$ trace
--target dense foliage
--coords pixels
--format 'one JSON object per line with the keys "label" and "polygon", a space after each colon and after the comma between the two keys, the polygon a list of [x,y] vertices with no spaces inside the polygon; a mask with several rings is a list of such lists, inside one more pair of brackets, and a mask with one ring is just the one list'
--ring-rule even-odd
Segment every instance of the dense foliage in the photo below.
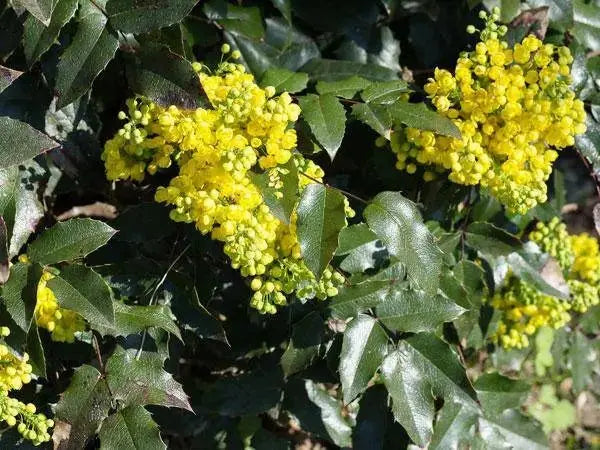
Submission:
{"label": "dense foliage", "polygon": [[239,0],[0,0],[0,447],[74,449],[335,449],[492,449],[597,448],[600,444],[600,139],[600,3],[596,0],[378,0]]}

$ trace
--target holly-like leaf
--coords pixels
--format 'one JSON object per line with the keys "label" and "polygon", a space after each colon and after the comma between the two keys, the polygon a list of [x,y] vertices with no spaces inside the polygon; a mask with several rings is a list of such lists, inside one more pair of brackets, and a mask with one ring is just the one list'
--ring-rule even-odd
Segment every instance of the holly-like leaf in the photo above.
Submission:
{"label": "holly-like leaf", "polygon": [[509,446],[509,448],[520,448],[534,450],[545,450],[549,449],[546,436],[540,426],[530,418],[525,416],[520,411],[509,409],[500,414],[495,415],[487,414],[479,418],[479,432],[484,439],[491,442],[498,441],[498,438],[503,439]]}
{"label": "holly-like leaf", "polygon": [[204,12],[209,19],[217,21],[217,23],[229,32],[249,38],[260,40],[265,34],[261,13],[258,7],[244,7],[216,0],[204,3]]}
{"label": "holly-like leaf", "polygon": [[394,122],[398,122],[410,127],[432,131],[439,134],[460,139],[461,135],[459,130],[450,119],[443,116],[438,113],[428,109],[424,104],[414,104],[400,101],[395,103],[389,107],[389,112]]}
{"label": "holly-like leaf", "polygon": [[327,152],[332,160],[333,160],[342,142],[345,131],[346,116],[344,107],[335,96],[331,94],[319,95],[311,94],[297,98],[303,113],[303,117],[308,124],[314,136]]}
{"label": "holly-like leaf", "polygon": [[16,0],[16,4],[21,6],[28,10],[30,14],[46,26],[48,26],[55,6],[55,0]]}
{"label": "holly-like leaf", "polygon": [[132,334],[139,333],[150,327],[156,327],[164,330],[176,336],[181,340],[181,335],[179,329],[171,317],[170,311],[168,307],[163,305],[144,306],[132,305],[128,305],[117,301],[113,303],[115,317],[114,324],[108,325],[95,324],[95,328],[103,335],[122,336],[127,336]]}
{"label": "holly-like leaf", "polygon": [[28,16],[24,24],[23,48],[26,59],[28,65],[31,66],[56,42],[61,30],[70,20],[74,15],[77,9],[78,4],[77,0],[57,0],[49,25],[45,26],[32,16]]}
{"label": "holly-like leaf", "polygon": [[317,312],[313,311],[298,322],[294,324],[290,341],[286,349],[281,358],[281,362],[284,373],[287,376],[300,371],[310,366],[317,356],[324,336],[324,327],[323,320]]}
{"label": "holly-like leaf", "polygon": [[494,413],[500,413],[505,410],[511,408],[517,408],[523,403],[529,392],[530,387],[526,382],[519,380],[514,380],[495,372],[481,375],[476,381],[474,385],[475,390],[484,410]]}
{"label": "holly-like leaf", "polygon": [[352,429],[347,421],[342,414],[341,406],[337,400],[332,397],[324,390],[308,378],[305,382],[305,388],[309,398],[320,409],[322,421],[332,441],[337,445],[341,447],[350,447],[352,443],[351,439]]}
{"label": "holly-like leaf", "polygon": [[313,80],[332,81],[337,81],[346,79],[355,76],[370,80],[381,81],[398,79],[394,71],[375,64],[365,64],[352,61],[346,61],[330,59],[314,58],[304,65],[301,70],[308,73]]}
{"label": "holly-like leaf", "polygon": [[138,355],[135,349],[125,350],[118,347],[106,363],[107,382],[114,397],[128,405],[157,405],[181,408],[192,412],[188,398],[181,385],[173,379],[172,375],[163,369],[164,359],[157,353],[143,351]]}
{"label": "holly-like leaf", "polygon": [[517,251],[522,247],[521,243],[517,237],[489,223],[479,222],[473,222],[467,227],[465,235],[466,243],[470,246],[478,251],[486,258],[495,258],[501,256],[505,256],[513,252]]}
{"label": "holly-like leaf", "polygon": [[393,81],[380,82],[374,83],[365,89],[361,94],[362,99],[367,103],[371,103],[388,105],[397,102],[401,95],[410,91],[406,82],[402,80],[391,80]]}
{"label": "holly-like leaf", "polygon": [[287,163],[281,166],[278,175],[282,185],[279,189],[269,186],[270,181],[268,171],[261,174],[249,173],[254,184],[260,189],[264,202],[269,207],[272,214],[285,223],[289,224],[291,215],[298,200],[298,173],[294,162],[290,159]]}
{"label": "holly-like leaf", "polygon": [[306,88],[308,81],[308,75],[305,73],[292,71],[282,68],[274,68],[266,71],[261,80],[261,86],[273,86],[277,93],[287,92],[292,93],[300,92]]}
{"label": "holly-like leaf", "polygon": [[389,140],[391,137],[393,122],[387,106],[365,103],[357,103],[352,106],[352,114],[354,117],[367,125],[380,135]]}
{"label": "holly-like leaf", "polygon": [[105,244],[113,236],[116,231],[105,223],[97,220],[75,218],[64,222],[60,222],[44,232],[33,242],[28,247],[28,255],[31,260],[44,265],[53,264],[64,261],[71,261],[85,256]]}
{"label": "holly-like leaf", "polygon": [[321,81],[317,82],[316,87],[317,92],[322,95],[328,94],[332,94],[340,98],[351,99],[359,92],[371,85],[372,82],[363,78],[354,75],[346,79],[335,81]]}
{"label": "holly-like leaf", "polygon": [[368,383],[375,374],[387,352],[388,339],[386,334],[375,318],[365,315],[359,315],[350,322],[344,333],[339,369],[343,392],[344,402],[349,403],[367,388]]}
{"label": "holly-like leaf", "polygon": [[93,329],[96,325],[109,326],[114,323],[115,317],[113,307],[113,300],[110,288],[100,275],[85,266],[73,264],[67,266],[61,270],[60,274],[48,281],[48,286],[54,293],[60,306],[77,312],[87,320]]}
{"label": "holly-like leaf", "polygon": [[516,252],[512,253],[506,257],[506,261],[516,276],[526,282],[531,284],[537,289],[545,294],[563,299],[569,299],[569,291],[568,286],[564,280],[562,272],[555,270],[552,271],[552,276],[546,276],[548,275],[544,269],[548,264],[557,265],[556,260],[540,254],[529,253],[525,252]]}
{"label": "holly-like leaf", "polygon": [[338,247],[336,251],[336,256],[346,256],[340,264],[340,268],[346,272],[351,273],[361,273],[370,268],[373,268],[387,260],[388,256],[387,251],[372,230],[371,231],[365,223],[345,227],[340,233],[338,239]]}
{"label": "holly-like leaf", "polygon": [[56,108],[60,109],[76,100],[88,91],[91,87],[93,82],[100,72],[102,72],[114,55],[118,47],[118,39],[107,27],[107,18],[104,13],[99,7],[102,2],[83,2],[80,11],[77,31],[70,44],[62,54],[57,67],[56,85],[57,101]]}
{"label": "holly-like leaf", "polygon": [[376,196],[364,211],[364,216],[369,226],[384,243],[390,254],[398,258],[406,268],[408,276],[419,288],[429,293],[437,290],[441,268],[442,254],[436,244],[433,236],[424,224],[420,213],[415,204],[396,192],[382,192]]}
{"label": "holly-like leaf", "polygon": [[337,247],[339,233],[346,225],[344,196],[338,191],[318,183],[312,183],[305,188],[296,210],[297,216],[297,235],[304,262],[318,280],[332,258]]}
{"label": "holly-like leaf", "polygon": [[340,289],[338,295],[333,298],[330,304],[334,317],[345,318],[354,316],[367,309],[378,305],[389,295],[390,289],[390,283],[386,280],[369,280],[356,285],[344,286]]}
{"label": "holly-like leaf", "polygon": [[208,103],[197,74],[188,60],[172,52],[167,46],[151,44],[145,46],[137,53],[134,64],[129,66],[128,75],[132,89],[138,94],[143,95],[166,107],[174,105],[187,109],[194,109],[200,107],[206,107]]}
{"label": "holly-like leaf", "polygon": [[[56,407],[56,418],[61,421],[57,425],[54,435],[55,440],[59,442],[58,448],[62,450],[79,450],[85,447],[86,442],[96,431],[98,427],[107,416],[111,406],[111,398],[109,389],[106,381],[98,370],[88,365],[84,365],[76,369],[69,386],[62,395]],[[60,428],[68,430],[65,437],[59,433]],[[65,422],[64,426],[60,426],[61,422]]]}
{"label": "holly-like leaf", "polygon": [[33,315],[37,300],[37,288],[42,272],[42,268],[37,264],[25,264],[18,262],[11,266],[9,279],[4,285],[2,289],[2,297],[7,311],[17,326],[27,333],[33,321]]}
{"label": "holly-like leaf", "polygon": [[472,433],[469,432],[470,428],[474,425],[477,419],[476,410],[470,406],[458,402],[448,401],[444,405],[440,411],[434,428],[432,437],[428,449],[433,450],[455,449],[462,448],[461,444],[468,442],[472,442]]}
{"label": "holly-like leaf", "polygon": [[0,94],[24,73],[23,72],[11,69],[7,67],[0,65]]}
{"label": "holly-like leaf", "polygon": [[152,418],[150,413],[140,406],[129,406],[110,415],[102,424],[99,434],[101,450],[164,450],[167,448],[160,436],[159,428]]}
{"label": "holly-like leaf", "polygon": [[176,1],[162,0],[146,0],[142,1],[130,0],[109,0],[106,5],[106,12],[108,15],[110,23],[114,28],[126,33],[144,33],[178,23],[187,16],[198,1],[199,0],[180,0]]}
{"label": "holly-like leaf", "polygon": [[413,332],[432,331],[442,323],[451,321],[463,314],[466,310],[443,295],[431,295],[424,292],[411,289],[395,289],[383,302],[378,305],[376,310],[377,316],[387,327],[395,331]]}
{"label": "holly-like leaf", "polygon": [[7,117],[2,116],[0,119],[0,169],[17,165],[38,155],[53,149],[59,146],[59,144],[44,134],[35,129],[26,123]]}

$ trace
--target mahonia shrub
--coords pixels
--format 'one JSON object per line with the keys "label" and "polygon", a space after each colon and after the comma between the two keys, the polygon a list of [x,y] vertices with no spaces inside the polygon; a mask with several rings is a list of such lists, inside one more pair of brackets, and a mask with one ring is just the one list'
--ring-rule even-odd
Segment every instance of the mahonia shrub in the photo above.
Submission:
{"label": "mahonia shrub", "polygon": [[600,391],[600,77],[599,4],[591,1],[374,1],[92,0],[0,0],[0,440],[0,449],[118,450],[411,449],[589,449],[598,443]]}

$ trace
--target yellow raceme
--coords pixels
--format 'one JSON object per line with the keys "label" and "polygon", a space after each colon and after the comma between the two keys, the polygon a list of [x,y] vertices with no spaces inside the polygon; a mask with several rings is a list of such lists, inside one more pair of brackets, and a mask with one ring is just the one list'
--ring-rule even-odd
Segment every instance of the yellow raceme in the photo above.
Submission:
{"label": "yellow raceme", "polygon": [[541,326],[560,328],[570,321],[572,312],[585,313],[590,307],[600,303],[599,279],[600,261],[600,253],[597,239],[584,233],[579,235],[568,235],[565,224],[555,217],[547,224],[540,222],[529,235],[529,239],[538,244],[541,250],[556,259],[565,277],[570,293],[570,299],[564,300],[543,294],[528,283],[511,276],[504,287],[491,298],[490,303],[495,309],[502,311],[503,315],[492,339],[505,348],[523,348],[529,346],[529,336],[534,335]]}
{"label": "yellow raceme", "polygon": [[[282,189],[282,178],[289,169],[288,164],[294,164],[299,174],[299,192],[312,180],[321,180],[324,174],[321,168],[295,151],[297,139],[293,126],[301,111],[286,92],[276,97],[274,87],[260,88],[242,65],[223,61],[211,75],[198,62],[199,80],[213,108],[186,110],[172,106],[164,108],[146,99],[128,100],[129,111],[119,116],[130,119],[112,140],[107,141],[103,155],[108,178],[112,180],[123,179],[142,180],[146,171],[151,174],[176,162],[179,172],[167,186],[157,188],[155,200],[173,206],[170,216],[174,221],[193,223],[200,232],[224,243],[224,251],[243,276],[251,277],[250,286],[254,292],[250,305],[264,313],[275,313],[277,305],[287,304],[286,295],[294,293],[301,298],[325,298],[336,295],[344,277],[330,268],[326,269],[321,279],[317,280],[304,263],[296,236],[295,213],[289,226],[273,215],[251,177],[254,171],[265,171],[271,188]],[[354,212],[347,206],[347,216]]]}
{"label": "yellow raceme", "polygon": [[465,185],[478,185],[486,189],[512,212],[524,213],[538,204],[546,201],[547,195],[546,183],[559,150],[574,144],[574,136],[585,131],[585,113],[583,104],[569,87],[571,83],[570,66],[573,60],[568,48],[545,44],[531,34],[511,48],[502,40],[495,21],[497,16],[491,16],[474,51],[462,53],[457,62],[453,76],[449,71],[437,69],[424,88],[439,113],[452,120],[461,133],[461,139],[437,135],[432,132],[411,128],[394,130],[391,140],[391,147],[397,158],[396,168],[413,174],[419,165],[425,166],[424,178],[431,181],[437,173],[448,172],[448,178],[453,182]]}

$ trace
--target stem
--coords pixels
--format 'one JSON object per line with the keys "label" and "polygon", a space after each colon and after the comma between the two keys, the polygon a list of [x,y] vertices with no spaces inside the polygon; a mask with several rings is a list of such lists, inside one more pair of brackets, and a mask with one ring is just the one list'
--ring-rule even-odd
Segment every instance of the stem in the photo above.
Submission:
{"label": "stem", "polygon": [[344,190],[334,186],[330,185],[307,174],[305,172],[299,171],[299,173],[312,181],[327,187],[338,191],[349,197],[368,205],[369,203],[368,201],[356,195]]}
{"label": "stem", "polygon": [[98,341],[96,336],[94,332],[92,330],[92,344],[95,351],[101,373],[104,375],[105,373],[105,369],[102,358]]}

